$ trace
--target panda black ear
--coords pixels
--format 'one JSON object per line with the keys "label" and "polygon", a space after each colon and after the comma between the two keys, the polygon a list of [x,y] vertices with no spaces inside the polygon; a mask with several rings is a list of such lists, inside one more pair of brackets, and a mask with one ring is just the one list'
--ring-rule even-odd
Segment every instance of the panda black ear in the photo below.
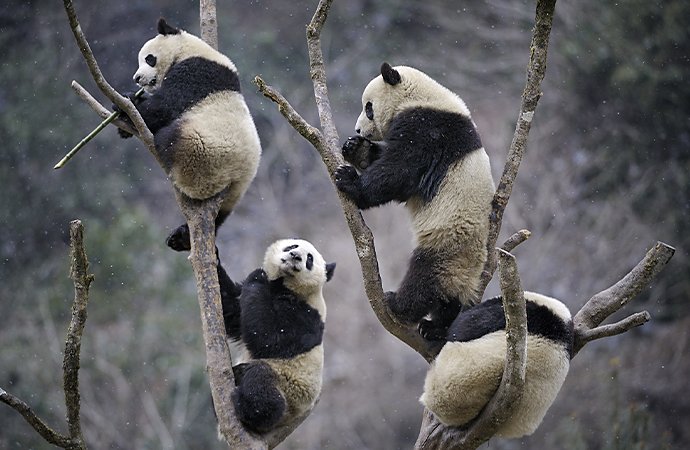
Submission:
{"label": "panda black ear", "polygon": [[169,25],[164,18],[161,17],[158,22],[157,29],[159,34],[164,35],[180,34],[180,30]]}
{"label": "panda black ear", "polygon": [[336,264],[335,262],[331,263],[326,264],[326,276],[327,280],[325,281],[330,281],[333,276],[335,270]]}
{"label": "panda black ear", "polygon": [[401,81],[401,77],[398,71],[394,69],[385,61],[381,66],[381,72],[384,81],[392,86],[396,85]]}

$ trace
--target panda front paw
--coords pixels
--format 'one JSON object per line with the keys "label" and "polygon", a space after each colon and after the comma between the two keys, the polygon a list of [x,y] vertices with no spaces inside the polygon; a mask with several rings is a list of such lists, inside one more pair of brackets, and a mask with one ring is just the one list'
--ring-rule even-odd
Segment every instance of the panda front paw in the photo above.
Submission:
{"label": "panda front paw", "polygon": [[418,331],[423,338],[430,341],[445,341],[447,338],[447,330],[445,327],[439,326],[431,320],[426,319],[422,319],[418,325]]}
{"label": "panda front paw", "polygon": [[355,168],[350,165],[341,165],[336,169],[335,176],[335,183],[338,189],[354,199],[359,192],[359,176]]}
{"label": "panda front paw", "polygon": [[176,229],[170,234],[166,240],[167,246],[176,251],[190,251],[191,247],[189,229],[187,224],[183,224]]}
{"label": "panda front paw", "polygon": [[268,278],[266,272],[261,268],[256,269],[248,275],[245,281],[245,284],[253,283],[256,284],[268,284]]}
{"label": "panda front paw", "polygon": [[348,138],[342,147],[342,153],[345,160],[360,170],[366,169],[370,164],[370,159],[369,155],[372,144],[369,140],[359,135],[355,135]]}

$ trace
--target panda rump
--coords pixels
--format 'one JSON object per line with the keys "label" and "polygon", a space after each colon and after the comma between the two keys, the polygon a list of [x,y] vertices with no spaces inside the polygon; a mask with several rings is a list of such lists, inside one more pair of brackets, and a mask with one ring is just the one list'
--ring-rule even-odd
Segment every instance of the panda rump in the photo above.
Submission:
{"label": "panda rump", "polygon": [[[475,419],[491,399],[498,388],[504,371],[506,352],[505,319],[501,298],[497,297],[483,302],[459,315],[449,328],[447,341],[429,368],[420,400],[443,424],[450,426],[465,426]],[[497,429],[496,436],[513,438],[534,433],[560,390],[569,369],[569,361],[572,355],[573,327],[571,316],[566,306],[558,300],[532,292],[524,292],[527,310],[526,366],[525,381],[522,398],[514,408],[512,416]]]}

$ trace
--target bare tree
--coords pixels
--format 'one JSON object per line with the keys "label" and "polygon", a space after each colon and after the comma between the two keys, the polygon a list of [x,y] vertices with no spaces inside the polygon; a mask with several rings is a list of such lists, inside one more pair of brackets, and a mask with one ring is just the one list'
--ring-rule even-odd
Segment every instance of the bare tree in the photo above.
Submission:
{"label": "bare tree", "polygon": [[84,247],[83,227],[80,221],[76,220],[70,223],[70,277],[73,281],[75,290],[70,322],[65,345],[63,364],[63,384],[67,414],[67,423],[68,433],[64,434],[54,430],[38,417],[27,403],[0,388],[0,400],[20,413],[29,424],[48,442],[62,448],[71,450],[86,449],[86,445],[82,434],[80,418],[80,397],[78,375],[80,363],[81,340],[87,316],[88,294],[90,285],[93,280],[93,275],[88,273],[88,262]]}
{"label": "bare tree", "polygon": [[[429,411],[425,411],[415,449],[457,449],[475,448],[490,438],[501,423],[511,415],[511,406],[517,403],[524,383],[526,324],[525,303],[515,258],[509,252],[529,237],[529,231],[521,230],[496,249],[501,223],[526,146],[527,138],[541,93],[555,0],[537,0],[535,21],[522,103],[504,171],[496,192],[490,217],[489,257],[482,277],[484,289],[498,267],[506,317],[506,337],[509,350],[501,384],[493,398],[467,430],[444,426]],[[224,192],[206,201],[192,201],[176,190],[176,198],[189,226],[192,244],[190,259],[195,274],[207,360],[207,370],[220,431],[231,448],[261,449],[274,447],[293,431],[308,413],[281,429],[260,438],[244,429],[235,415],[230,396],[234,386],[231,357],[225,337],[216,268],[214,223]],[[308,124],[280,93],[256,76],[255,82],[263,94],[275,102],[283,115],[294,128],[313,145],[320,155],[332,180],[336,169],[343,162],[328,96],[325,64],[321,50],[320,37],[333,0],[320,0],[307,30],[310,72],[320,120],[320,129]],[[648,312],[636,313],[614,324],[601,325],[604,320],[621,308],[651,282],[673,255],[673,248],[660,242],[653,246],[639,264],[615,285],[593,296],[574,317],[575,333],[574,355],[589,341],[622,333],[649,320]],[[79,395],[78,384],[79,346],[85,318],[88,287],[92,278],[86,274],[86,256],[73,272],[76,295],[65,354],[64,372],[66,401],[68,413],[68,436],[53,431],[32,413],[27,404],[0,389],[0,399],[20,412],[47,441],[64,448],[85,448],[79,422]],[[413,329],[399,325],[389,316],[385,307],[373,236],[354,204],[339,192],[342,207],[360,260],[366,295],[372,308],[383,327],[431,363],[438,352]],[[136,134],[153,154],[153,137],[133,104],[114,90],[105,79],[82,31],[72,1],[63,0],[72,31],[92,75],[102,93],[125,112],[132,120],[135,130],[121,120],[114,125]],[[217,33],[214,0],[200,0],[201,37],[217,48]],[[111,113],[75,82],[74,91],[104,118]]]}
{"label": "bare tree", "polygon": [[[473,449],[487,441],[510,415],[512,406],[519,400],[524,379],[525,364],[526,314],[515,258],[507,252],[530,236],[527,230],[518,231],[503,244],[503,249],[494,250],[500,230],[503,214],[509,200],[513,184],[526,148],[527,138],[541,93],[541,82],[545,74],[548,45],[556,0],[537,0],[535,20],[527,70],[527,78],[515,131],[504,170],[493,201],[490,217],[489,257],[482,277],[483,290],[491,279],[497,266],[501,269],[500,282],[506,317],[507,360],[500,386],[492,399],[475,421],[466,429],[444,426],[429,411],[425,411],[419,436],[414,448],[421,449]],[[320,120],[321,130],[307,123],[279,92],[257,76],[255,82],[263,94],[277,104],[280,111],[292,126],[315,147],[323,160],[333,182],[335,171],[343,162],[328,96],[325,65],[320,43],[320,36],[333,0],[320,0],[312,20],[307,27],[307,44],[309,52],[310,72]],[[646,311],[634,314],[614,324],[601,326],[602,322],[647,286],[672,257],[675,249],[659,241],[632,271],[612,287],[592,297],[574,317],[575,336],[574,355],[589,341],[622,333],[649,320],[650,316]],[[400,325],[389,316],[385,307],[373,236],[355,205],[338,191],[345,218],[349,226],[361,265],[366,295],[373,310],[384,328],[416,351],[430,363],[438,352],[414,330]]]}

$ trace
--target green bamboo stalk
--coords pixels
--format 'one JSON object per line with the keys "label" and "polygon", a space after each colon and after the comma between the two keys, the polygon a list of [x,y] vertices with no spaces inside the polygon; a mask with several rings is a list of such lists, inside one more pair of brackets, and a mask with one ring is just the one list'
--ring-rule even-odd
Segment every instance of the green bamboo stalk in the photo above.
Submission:
{"label": "green bamboo stalk", "polygon": [[[77,144],[54,166],[54,169],[58,169],[63,167],[74,155],[109,124],[120,116],[119,110],[112,113],[105,119],[91,132]],[[144,93],[144,88],[140,88],[135,94],[133,98],[137,98]]]}

